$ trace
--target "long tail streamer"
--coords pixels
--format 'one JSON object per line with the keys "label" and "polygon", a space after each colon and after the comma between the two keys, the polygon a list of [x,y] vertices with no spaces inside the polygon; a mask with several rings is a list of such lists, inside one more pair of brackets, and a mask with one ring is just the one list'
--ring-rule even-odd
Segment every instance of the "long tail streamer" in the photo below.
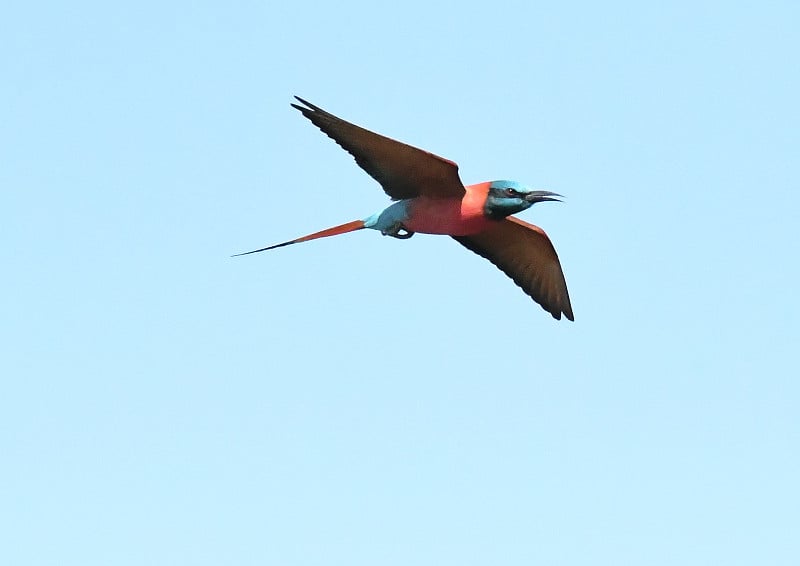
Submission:
{"label": "long tail streamer", "polygon": [[243,253],[235,254],[231,257],[241,256],[265,251],[289,245],[308,241],[320,238],[338,235],[358,230],[365,227],[363,220],[357,220],[311,234],[292,240],[259,249]]}

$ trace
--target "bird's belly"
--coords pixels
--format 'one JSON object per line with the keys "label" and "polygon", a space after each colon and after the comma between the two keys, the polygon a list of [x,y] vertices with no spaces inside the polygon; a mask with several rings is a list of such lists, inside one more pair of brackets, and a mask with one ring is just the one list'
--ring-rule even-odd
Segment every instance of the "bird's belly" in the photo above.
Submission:
{"label": "bird's belly", "polygon": [[492,221],[485,217],[482,206],[468,198],[462,200],[448,199],[437,199],[418,197],[410,203],[408,218],[402,223],[409,231],[421,233],[461,236],[478,233],[488,228]]}

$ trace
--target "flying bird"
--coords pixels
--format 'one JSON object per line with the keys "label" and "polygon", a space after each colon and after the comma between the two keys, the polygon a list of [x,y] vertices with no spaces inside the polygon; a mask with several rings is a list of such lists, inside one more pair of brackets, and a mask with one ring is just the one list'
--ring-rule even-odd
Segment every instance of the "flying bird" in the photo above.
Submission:
{"label": "flying bird", "polygon": [[559,194],[541,190],[535,190],[514,181],[500,180],[464,186],[459,176],[456,163],[428,152],[370,131],[343,120],[299,97],[295,97],[300,104],[290,104],[323,132],[353,156],[357,164],[379,183],[394,203],[363,220],[356,220],[292,240],[237,255],[247,255],[298,243],[368,228],[396,238],[405,239],[416,233],[448,235],[468,249],[489,260],[514,281],[521,289],[555,318],[574,320],[566,283],[557,254],[550,240],[542,229],[512,216],[539,202],[558,201]]}

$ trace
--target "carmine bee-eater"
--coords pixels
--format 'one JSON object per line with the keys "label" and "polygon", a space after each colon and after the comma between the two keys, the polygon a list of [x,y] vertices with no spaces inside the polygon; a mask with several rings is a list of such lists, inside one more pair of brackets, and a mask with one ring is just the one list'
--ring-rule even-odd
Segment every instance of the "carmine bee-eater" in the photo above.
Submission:
{"label": "carmine bee-eater", "polygon": [[564,275],[554,247],[542,229],[511,216],[539,202],[559,200],[556,193],[531,189],[517,182],[501,180],[464,186],[459,177],[457,164],[433,154],[372,132],[341,119],[296,96],[301,105],[291,105],[354,157],[357,164],[378,182],[395,203],[363,220],[357,220],[282,243],[236,255],[246,255],[319,238],[337,235],[366,228],[379,230],[382,234],[402,239],[409,238],[416,232],[451,236],[462,245],[492,262],[557,320],[563,313],[569,321],[574,319]]}

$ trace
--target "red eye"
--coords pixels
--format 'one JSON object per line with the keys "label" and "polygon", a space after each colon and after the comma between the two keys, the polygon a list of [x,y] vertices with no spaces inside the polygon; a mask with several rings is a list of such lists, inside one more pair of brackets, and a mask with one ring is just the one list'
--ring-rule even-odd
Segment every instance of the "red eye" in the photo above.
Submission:
{"label": "red eye", "polygon": [[506,195],[509,197],[516,197],[520,196],[520,193],[516,190],[512,188],[507,188],[506,191]]}

